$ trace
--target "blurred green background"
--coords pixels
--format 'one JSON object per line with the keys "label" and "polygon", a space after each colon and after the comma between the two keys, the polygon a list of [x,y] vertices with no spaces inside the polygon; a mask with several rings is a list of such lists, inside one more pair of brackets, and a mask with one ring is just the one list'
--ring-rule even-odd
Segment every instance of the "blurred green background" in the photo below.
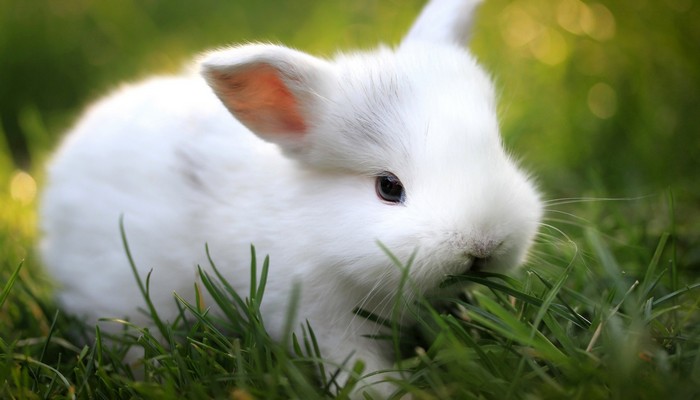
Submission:
{"label": "blurred green background", "polygon": [[[508,146],[538,178],[548,198],[597,196],[632,197],[663,194],[670,187],[677,199],[676,212],[686,227],[686,237],[698,238],[700,213],[700,5],[695,0],[626,0],[590,2],[575,0],[487,0],[479,11],[472,49],[496,80],[500,98],[503,133]],[[330,56],[338,49],[371,48],[380,42],[396,44],[425,1],[421,0],[240,0],[234,1],[212,0],[0,0],[0,182],[16,202],[35,203],[37,181],[41,182],[41,166],[65,130],[70,127],[85,106],[121,82],[137,80],[153,73],[175,73],[191,60],[192,55],[211,47],[247,41],[281,42],[318,55]]]}

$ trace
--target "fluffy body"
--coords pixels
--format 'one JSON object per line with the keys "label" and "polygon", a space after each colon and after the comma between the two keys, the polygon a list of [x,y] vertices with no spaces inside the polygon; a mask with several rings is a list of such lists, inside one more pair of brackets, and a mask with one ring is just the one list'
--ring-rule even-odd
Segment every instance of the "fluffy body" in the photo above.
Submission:
{"label": "fluffy body", "polygon": [[[383,342],[362,337],[378,332],[379,326],[352,313],[356,306],[386,317],[394,301],[401,272],[377,244],[381,242],[403,262],[417,254],[409,275],[413,284],[408,296],[432,293],[446,276],[468,270],[479,260],[480,269],[503,272],[522,263],[542,215],[539,197],[531,182],[502,149],[491,82],[467,51],[456,44],[421,40],[420,30],[395,49],[382,48],[369,52],[341,54],[327,61],[276,45],[249,45],[209,53],[200,62],[203,77],[197,74],[156,78],[123,88],[92,106],[66,138],[50,164],[41,209],[42,238],[41,249],[46,266],[61,285],[59,300],[66,309],[90,319],[127,316],[138,323],[147,323],[136,310],[144,304],[129,267],[120,236],[119,219],[123,216],[127,238],[142,276],[152,269],[151,296],[161,315],[172,319],[176,312],[173,291],[191,300],[197,265],[206,266],[205,244],[230,283],[242,293],[248,293],[250,244],[254,244],[259,254],[270,254],[271,264],[262,313],[270,333],[280,338],[293,281],[301,285],[299,319],[311,321],[325,357],[339,363],[352,352],[366,362],[368,372],[391,367],[393,358]],[[388,170],[402,181],[407,196],[404,204],[386,204],[375,194],[375,177]]]}

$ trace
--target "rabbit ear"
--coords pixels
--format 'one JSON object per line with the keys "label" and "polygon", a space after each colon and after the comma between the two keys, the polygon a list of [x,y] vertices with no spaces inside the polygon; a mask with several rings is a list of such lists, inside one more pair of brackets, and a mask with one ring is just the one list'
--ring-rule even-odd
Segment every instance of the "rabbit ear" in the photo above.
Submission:
{"label": "rabbit ear", "polygon": [[430,42],[435,43],[456,44],[460,46],[466,46],[471,34],[475,10],[482,0],[430,0],[414,23],[403,42],[418,41]]}
{"label": "rabbit ear", "polygon": [[318,110],[323,89],[331,76],[329,63],[306,54],[285,47],[270,45],[247,45],[214,52],[206,55],[201,63],[201,73],[223,103],[238,120],[263,139],[278,144],[286,150],[295,151],[302,150],[306,143],[306,135],[313,124],[314,115],[318,115]]}

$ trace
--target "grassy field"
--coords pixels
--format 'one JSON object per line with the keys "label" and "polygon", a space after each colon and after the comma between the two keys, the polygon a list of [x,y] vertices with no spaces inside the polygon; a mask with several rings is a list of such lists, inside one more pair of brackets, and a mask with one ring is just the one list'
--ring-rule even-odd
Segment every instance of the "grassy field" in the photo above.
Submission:
{"label": "grassy field", "polygon": [[[547,197],[547,215],[528,265],[509,276],[477,274],[453,278],[473,282],[471,292],[438,310],[420,302],[416,307],[419,324],[396,330],[392,340],[401,353],[401,364],[407,371],[398,386],[418,399],[578,398],[583,399],[700,399],[700,184],[700,119],[696,116],[700,98],[700,7],[691,0],[584,3],[574,0],[488,0],[480,13],[472,49],[496,78],[499,89],[503,132],[507,145],[537,177]],[[419,10],[422,1],[296,1],[184,2],[13,2],[0,0],[0,199],[0,398],[24,399],[47,398],[346,398],[351,389],[315,377],[318,358],[310,328],[306,337],[288,338],[292,346],[273,342],[265,332],[257,310],[261,292],[233,294],[216,276],[202,276],[203,287],[224,305],[226,320],[212,320],[201,306],[182,303],[183,318],[172,325],[159,324],[151,331],[125,324],[124,334],[112,341],[57,309],[52,300],[52,286],[37,257],[36,207],[42,183],[42,166],[63,132],[77,117],[82,107],[122,81],[177,70],[194,52],[228,43],[252,40],[279,41],[321,55],[344,49],[397,42]],[[135,370],[119,361],[130,347],[142,348],[149,360]],[[262,253],[254,267],[265,268]],[[170,338],[164,343],[154,339],[161,335]]]}

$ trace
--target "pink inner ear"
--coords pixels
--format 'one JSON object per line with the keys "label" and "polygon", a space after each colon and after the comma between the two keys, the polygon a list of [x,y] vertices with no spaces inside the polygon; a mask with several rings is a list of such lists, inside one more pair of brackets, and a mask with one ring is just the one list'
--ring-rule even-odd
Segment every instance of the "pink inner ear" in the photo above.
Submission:
{"label": "pink inner ear", "polygon": [[292,134],[303,135],[307,129],[307,125],[300,111],[298,100],[280,77],[277,70],[267,65],[257,65],[247,69],[230,73],[215,70],[211,75],[215,84],[215,90],[228,109],[243,123],[256,133],[263,135],[278,135]]}

